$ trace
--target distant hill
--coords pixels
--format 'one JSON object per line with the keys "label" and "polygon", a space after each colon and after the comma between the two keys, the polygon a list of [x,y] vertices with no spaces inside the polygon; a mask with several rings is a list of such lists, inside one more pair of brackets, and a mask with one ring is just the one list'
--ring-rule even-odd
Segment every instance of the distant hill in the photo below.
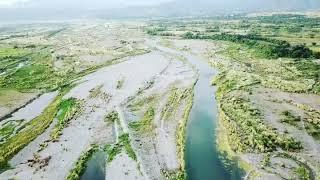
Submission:
{"label": "distant hill", "polygon": [[[74,7],[70,8],[73,4],[69,3],[77,0],[73,0],[67,3],[65,7],[61,7],[64,1],[60,0],[51,8],[47,8],[48,4],[44,5],[36,4],[37,6],[31,4],[24,6],[24,8],[0,9],[0,20],[5,21],[15,20],[58,19],[84,18],[117,18],[156,17],[199,16],[223,14],[238,12],[251,12],[274,11],[300,11],[320,9],[320,0],[176,0],[158,5],[121,8],[115,8],[111,9],[107,7],[101,6],[96,9],[97,5],[91,6],[88,4],[80,5],[74,4]],[[88,6],[89,10],[88,10],[82,6]],[[38,2],[42,2],[39,0],[35,1]]]}
{"label": "distant hill", "polygon": [[236,12],[250,12],[273,11],[302,11],[309,10],[320,9],[320,0],[196,0],[178,0],[171,2],[167,3],[156,6],[119,9],[107,12],[105,12],[105,16],[115,16],[119,17],[124,16],[134,16],[138,17],[151,16],[191,16],[208,15],[212,15]]}

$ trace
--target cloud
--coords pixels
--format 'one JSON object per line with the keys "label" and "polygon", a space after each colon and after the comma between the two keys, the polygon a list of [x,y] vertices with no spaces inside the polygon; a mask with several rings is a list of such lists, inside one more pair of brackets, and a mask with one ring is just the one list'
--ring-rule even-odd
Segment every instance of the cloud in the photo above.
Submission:
{"label": "cloud", "polygon": [[26,7],[45,8],[57,8],[55,7],[64,8],[71,8],[69,7],[78,8],[89,8],[114,7],[132,6],[143,5],[150,5],[159,4],[165,2],[174,1],[172,0],[81,0],[81,4],[79,2],[80,0],[0,0],[0,7],[8,7],[6,8],[14,7],[18,7],[22,8]]}
{"label": "cloud", "polygon": [[0,0],[0,7],[10,7],[20,3],[24,3],[29,1],[31,0]]}

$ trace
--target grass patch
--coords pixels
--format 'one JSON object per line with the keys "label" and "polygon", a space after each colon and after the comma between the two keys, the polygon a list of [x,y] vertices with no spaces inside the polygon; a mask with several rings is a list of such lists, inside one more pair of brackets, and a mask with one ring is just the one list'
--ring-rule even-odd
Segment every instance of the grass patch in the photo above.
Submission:
{"label": "grass patch", "polygon": [[19,57],[27,55],[27,54],[31,52],[30,51],[29,49],[20,48],[16,47],[0,47],[0,59],[8,57]]}
{"label": "grass patch", "polygon": [[52,140],[56,140],[61,136],[62,132],[62,131],[70,120],[72,119],[77,112],[79,108],[79,105],[76,100],[77,99],[71,98],[70,99],[62,100],[59,106],[58,114],[57,116],[58,122],[56,126],[54,128],[51,133],[51,136]]}
{"label": "grass patch", "polygon": [[137,160],[137,157],[134,151],[131,146],[129,136],[129,134],[125,133],[127,134],[122,134],[119,138],[119,142],[113,145],[106,145],[104,149],[107,154],[107,162],[109,163],[113,161],[116,157],[116,156],[122,152],[122,150],[126,150],[125,151],[128,155],[128,156],[134,160]]}
{"label": "grass patch", "polygon": [[119,144],[115,144],[113,145],[109,145],[105,146],[105,151],[107,154],[107,162],[109,163],[113,161],[117,155],[121,153],[122,149],[122,148]]}
{"label": "grass patch", "polygon": [[58,111],[61,100],[63,96],[67,91],[68,93],[69,88],[65,88],[43,112],[42,114],[32,120],[18,133],[12,137],[10,138],[4,143],[0,145],[0,164],[1,166],[6,165],[8,160],[11,158],[18,152],[46,130],[50,125],[55,117]]}
{"label": "grass patch", "polygon": [[301,122],[301,117],[299,117],[295,116],[292,112],[288,111],[284,111],[280,113],[281,117],[281,121],[282,123],[286,123],[296,127],[299,127],[299,124],[297,123]]}
{"label": "grass patch", "polygon": [[142,132],[144,133],[151,132],[154,128],[154,126],[152,122],[154,118],[155,114],[155,111],[153,107],[149,107],[145,113],[142,119],[138,121],[129,123],[129,127],[138,132]]}
{"label": "grass patch", "polygon": [[190,93],[188,89],[187,90],[183,90],[175,88],[171,90],[170,93],[168,100],[164,108],[161,113],[161,118],[169,119],[171,116],[175,114],[177,109],[181,103],[181,101],[187,97]]}
{"label": "grass patch", "polygon": [[170,171],[162,169],[161,170],[161,174],[164,176],[165,180],[186,180],[186,176],[187,177],[185,173],[186,172],[180,171]]}
{"label": "grass patch", "polygon": [[301,166],[297,167],[294,171],[296,175],[297,175],[300,180],[308,180],[312,179],[310,177],[309,171],[305,168],[306,167]]}
{"label": "grass patch", "polygon": [[13,133],[16,127],[15,123],[10,121],[11,122],[6,123],[0,130],[0,136],[3,137],[10,135]]}
{"label": "grass patch", "polygon": [[100,85],[90,90],[89,98],[95,98],[99,96],[102,92],[102,90],[101,90],[103,86],[104,85]]}
{"label": "grass patch", "polygon": [[311,60],[304,60],[296,61],[292,59],[263,59],[259,58],[249,49],[233,43],[228,43],[228,47],[220,52],[223,56],[232,58],[226,61],[221,61],[215,64],[218,68],[226,70],[229,74],[233,72],[235,73],[233,74],[240,73],[242,78],[253,76],[264,86],[270,88],[275,88],[283,90],[283,91],[301,93],[311,93],[320,94],[320,85],[319,81],[320,67],[317,63]]}
{"label": "grass patch", "polygon": [[298,150],[302,148],[300,143],[295,141],[293,138],[278,133],[264,123],[263,118],[260,111],[252,105],[246,95],[250,91],[247,86],[250,87],[255,80],[254,78],[248,81],[243,81],[236,75],[225,73],[223,73],[215,78],[214,83],[218,86],[217,95],[220,111],[220,117],[228,135],[228,141],[233,151],[240,152],[268,152],[276,150],[279,147],[285,150]]}
{"label": "grass patch", "polygon": [[131,146],[129,136],[129,134],[124,134],[119,137],[119,141],[120,141],[129,157],[133,159],[133,160],[137,160],[136,154],[135,153]]}
{"label": "grass patch", "polygon": [[48,53],[41,52],[30,55],[31,61],[30,63],[0,78],[0,87],[5,88],[11,88],[19,90],[43,89],[53,89],[59,87],[65,83],[65,81],[71,76],[66,76],[63,74],[59,74],[53,70],[52,60]]}
{"label": "grass patch", "polygon": [[80,180],[81,176],[84,172],[86,168],[86,164],[87,162],[92,156],[99,148],[98,146],[94,145],[90,148],[90,149],[81,155],[77,162],[75,166],[69,173],[69,174],[66,179],[69,180]]}
{"label": "grass patch", "polygon": [[106,122],[111,124],[117,122],[119,125],[120,123],[119,115],[117,111],[112,111],[106,115],[105,118],[105,122]]}
{"label": "grass patch", "polygon": [[320,141],[320,134],[319,127],[314,124],[307,121],[303,124],[305,125],[305,130],[306,128],[307,133],[317,140]]}
{"label": "grass patch", "polygon": [[145,98],[144,98],[133,102],[128,105],[128,107],[130,110],[130,111],[134,112],[140,110],[142,106],[143,107],[146,104],[150,104],[154,102],[155,101],[157,97],[155,96],[150,96]]}

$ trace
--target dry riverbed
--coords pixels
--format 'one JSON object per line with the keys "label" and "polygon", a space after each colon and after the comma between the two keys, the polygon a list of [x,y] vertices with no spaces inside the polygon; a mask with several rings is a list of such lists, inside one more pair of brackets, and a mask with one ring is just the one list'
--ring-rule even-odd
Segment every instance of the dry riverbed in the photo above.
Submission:
{"label": "dry riverbed", "polygon": [[[62,179],[66,178],[82,153],[88,150],[94,144],[103,146],[107,144],[116,144],[120,135],[128,133],[130,144],[136,156],[134,160],[123,150],[115,156],[113,160],[107,163],[106,178],[118,177],[116,179],[138,179],[147,178],[158,179],[164,176],[165,171],[172,172],[182,170],[178,154],[176,137],[179,127],[183,120],[183,114],[188,103],[188,99],[192,96],[192,89],[196,76],[190,65],[156,50],[147,54],[125,59],[124,62],[103,68],[80,79],[75,87],[62,98],[66,99],[73,98],[80,102],[80,109],[63,130],[58,140],[51,141],[49,136],[52,126],[16,155],[9,163],[14,166],[0,175],[0,179],[8,179],[13,178],[24,179],[28,177],[35,179]],[[130,124],[133,120],[123,114],[135,113],[137,123],[150,105],[154,107],[154,115],[149,124],[152,128],[148,136],[142,132],[131,128]],[[112,111],[117,111],[120,117],[120,122],[108,123],[105,116]],[[132,113],[128,107],[132,103],[148,97],[155,97],[151,102],[140,103]],[[177,104],[171,108],[170,100]],[[46,143],[44,147],[40,145]]]}

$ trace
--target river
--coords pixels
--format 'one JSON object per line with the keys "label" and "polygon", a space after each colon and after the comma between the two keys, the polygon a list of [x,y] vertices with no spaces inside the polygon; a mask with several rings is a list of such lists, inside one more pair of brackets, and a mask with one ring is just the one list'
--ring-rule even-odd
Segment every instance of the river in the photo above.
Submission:
{"label": "river", "polygon": [[[213,76],[217,74],[217,71],[200,58],[186,52],[182,52],[172,49],[156,45],[155,42],[149,42],[153,48],[154,47],[166,53],[182,56],[191,63],[198,72],[198,80],[195,86],[194,97],[194,102],[187,125],[185,151],[186,171],[188,180],[241,180],[244,174],[238,167],[236,160],[229,160],[218,151],[217,144],[217,104],[215,98],[215,94],[216,88],[210,84]],[[100,167],[103,167],[103,161],[105,161],[105,157],[99,155],[95,156],[87,163],[88,167],[81,179],[83,180],[95,178],[96,179],[104,179],[103,172]]]}
{"label": "river", "polygon": [[215,99],[215,93],[216,89],[211,83],[213,76],[217,74],[217,71],[204,60],[187,52],[182,52],[164,47],[160,46],[157,46],[158,49],[164,52],[182,56],[191,63],[198,72],[199,75],[198,80],[195,86],[194,97],[194,102],[187,125],[185,151],[186,171],[188,180],[235,180],[242,179],[244,172],[239,169],[236,160],[229,160],[217,150],[217,125],[218,121],[217,108],[217,103]]}

